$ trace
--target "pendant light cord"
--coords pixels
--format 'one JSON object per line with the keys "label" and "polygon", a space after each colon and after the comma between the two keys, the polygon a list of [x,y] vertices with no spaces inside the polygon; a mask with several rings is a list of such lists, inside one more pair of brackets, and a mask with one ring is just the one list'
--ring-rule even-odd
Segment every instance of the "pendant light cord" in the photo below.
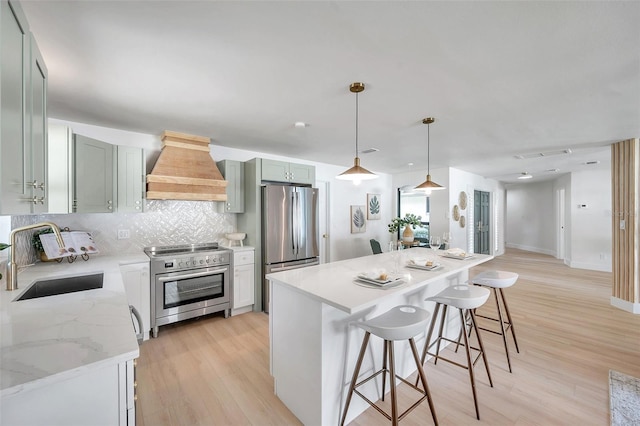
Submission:
{"label": "pendant light cord", "polygon": [[358,101],[358,92],[356,92],[356,101],[355,99],[356,107],[355,130],[355,157],[358,157],[358,118],[359,114]]}
{"label": "pendant light cord", "polygon": [[430,124],[427,124],[428,128],[428,149],[427,153],[428,157],[428,171],[427,173],[429,176],[430,172],[430,134],[429,130],[430,128]]}

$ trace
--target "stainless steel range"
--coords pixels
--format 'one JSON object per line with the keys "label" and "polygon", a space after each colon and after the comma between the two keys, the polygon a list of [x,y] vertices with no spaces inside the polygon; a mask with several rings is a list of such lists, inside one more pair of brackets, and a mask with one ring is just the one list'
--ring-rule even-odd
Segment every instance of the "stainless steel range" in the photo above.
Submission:
{"label": "stainless steel range", "polygon": [[151,325],[153,337],[157,337],[159,326],[224,310],[225,319],[229,315],[232,272],[230,265],[232,251],[218,247],[218,243],[202,243],[198,244],[147,247],[143,250],[150,258],[151,296]]}

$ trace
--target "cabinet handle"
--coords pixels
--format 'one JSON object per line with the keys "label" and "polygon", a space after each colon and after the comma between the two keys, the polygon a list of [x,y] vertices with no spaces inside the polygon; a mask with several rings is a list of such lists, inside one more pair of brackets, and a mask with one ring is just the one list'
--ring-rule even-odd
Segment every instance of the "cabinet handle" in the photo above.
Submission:
{"label": "cabinet handle", "polygon": [[31,203],[35,205],[39,203],[42,204],[44,204],[44,197],[41,197],[33,196],[32,200],[31,198]]}
{"label": "cabinet handle", "polygon": [[44,190],[45,184],[45,182],[38,183],[36,179],[35,181],[31,182],[27,182],[26,185],[29,186],[33,187],[35,189],[39,189]]}

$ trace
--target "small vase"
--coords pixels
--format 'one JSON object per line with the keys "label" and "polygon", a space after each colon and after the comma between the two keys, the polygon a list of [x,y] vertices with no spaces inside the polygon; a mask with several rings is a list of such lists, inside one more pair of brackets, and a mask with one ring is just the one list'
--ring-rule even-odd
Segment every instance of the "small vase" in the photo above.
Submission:
{"label": "small vase", "polygon": [[53,262],[56,260],[54,259],[49,259],[45,252],[43,251],[44,252],[40,252],[40,258],[41,262]]}
{"label": "small vase", "polygon": [[414,240],[414,235],[413,231],[410,226],[411,225],[406,225],[404,230],[402,234],[402,238],[403,242],[408,243],[412,243]]}

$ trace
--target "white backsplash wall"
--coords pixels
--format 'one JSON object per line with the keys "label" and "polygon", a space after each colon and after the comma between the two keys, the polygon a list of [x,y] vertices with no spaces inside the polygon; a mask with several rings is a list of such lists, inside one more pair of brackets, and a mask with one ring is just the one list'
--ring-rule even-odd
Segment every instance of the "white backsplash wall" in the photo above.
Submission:
{"label": "white backsplash wall", "polygon": [[[216,242],[228,244],[223,234],[236,231],[236,214],[219,213],[219,202],[162,200],[147,200],[145,213],[110,213],[34,215],[12,216],[11,229],[44,221],[53,222],[62,228],[67,227],[71,230],[84,230],[92,233],[101,255],[107,255],[141,253],[144,247],[158,245],[186,244],[208,242]],[[37,254],[31,246],[31,236],[34,232],[24,232],[17,235],[18,265],[31,264],[37,260]],[[129,230],[130,239],[117,239],[118,230]]]}

